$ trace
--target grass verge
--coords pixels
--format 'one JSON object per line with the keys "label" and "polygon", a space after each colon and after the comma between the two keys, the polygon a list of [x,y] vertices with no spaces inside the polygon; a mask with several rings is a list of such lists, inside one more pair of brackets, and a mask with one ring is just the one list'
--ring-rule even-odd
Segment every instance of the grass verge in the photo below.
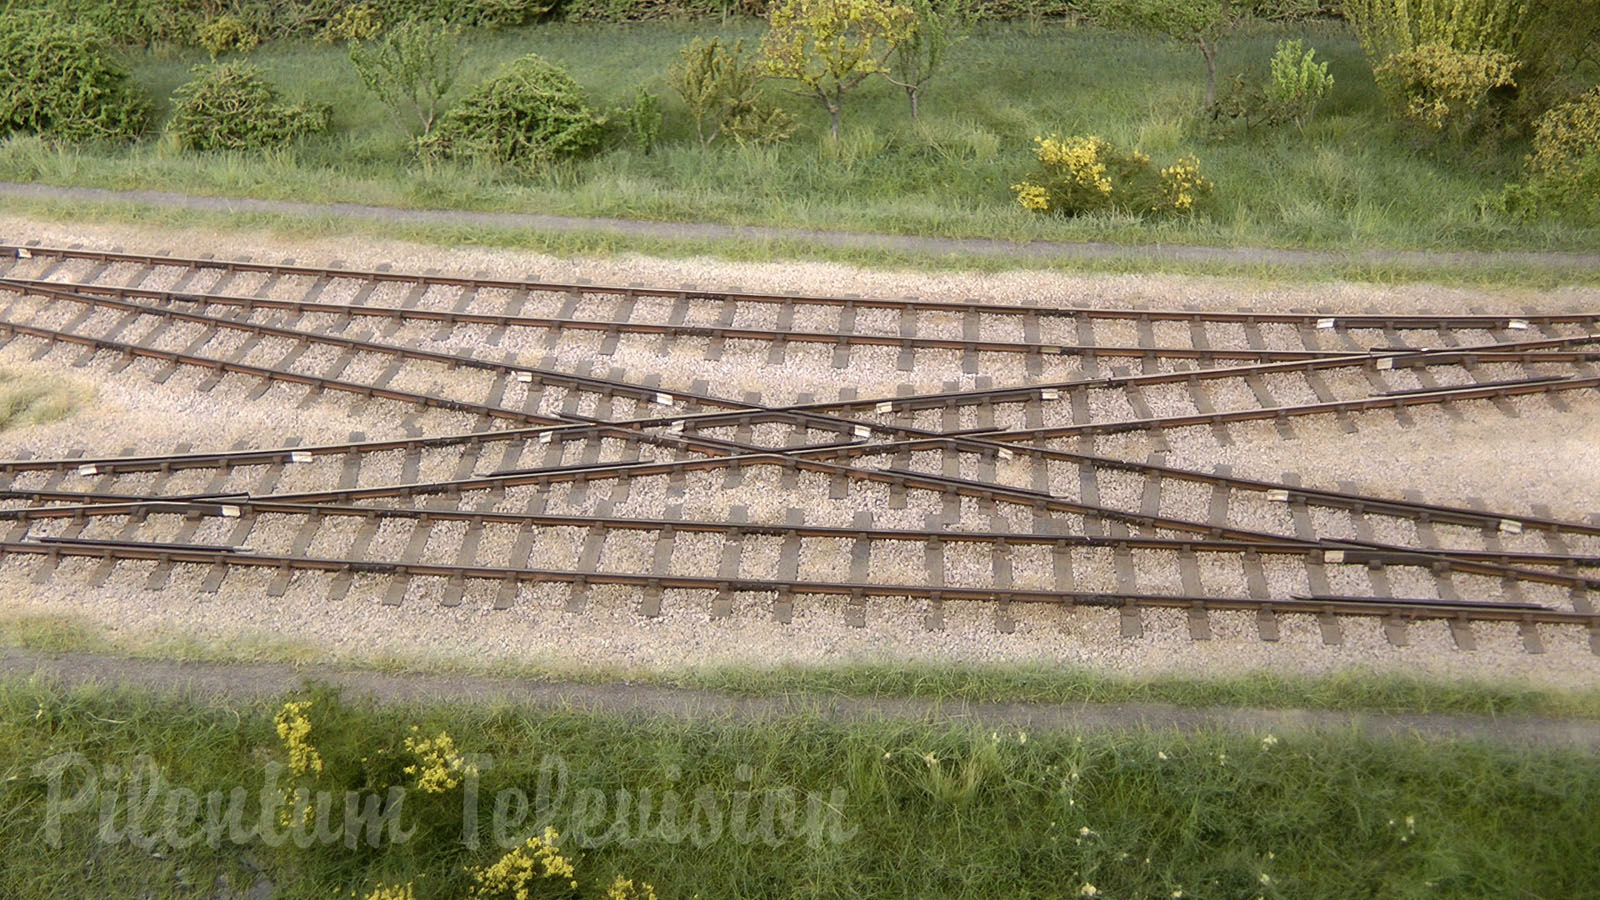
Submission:
{"label": "grass verge", "polygon": [[[354,235],[440,246],[479,246],[528,251],[567,257],[613,257],[637,254],[671,259],[707,256],[733,261],[823,260],[862,267],[894,270],[996,272],[1022,269],[1066,273],[1099,274],[1163,273],[1243,279],[1264,284],[1349,281],[1378,284],[1426,283],[1490,289],[1547,290],[1565,286],[1600,285],[1600,269],[1504,262],[1490,265],[1474,262],[1440,266],[1317,262],[1292,264],[1171,261],[1139,257],[1103,259],[1060,259],[1029,254],[995,255],[948,252],[914,252],[863,247],[846,247],[803,240],[666,238],[631,236],[595,231],[541,231],[473,225],[423,224],[334,216],[305,216],[258,212],[213,212],[128,202],[91,202],[63,199],[16,198],[7,201],[7,213],[46,220],[114,224],[156,228],[203,228],[216,231],[261,232],[282,239],[337,239]],[[24,240],[28,235],[2,235],[7,240]]]}
{"label": "grass verge", "polygon": [[1263,673],[1215,677],[1127,676],[1076,668],[1012,665],[939,666],[927,663],[841,665],[824,668],[752,667],[673,670],[581,668],[524,663],[483,663],[457,657],[332,654],[328,651],[266,637],[212,642],[177,636],[114,633],[78,618],[0,612],[0,645],[51,653],[78,652],[143,659],[161,659],[211,663],[270,662],[300,666],[323,665],[398,673],[413,672],[580,683],[642,683],[751,696],[799,695],[909,698],[949,703],[1162,703],[1186,707],[1236,707],[1600,719],[1600,689],[1563,690],[1513,682],[1425,679],[1355,669],[1316,676]]}
{"label": "grass verge", "polygon": [[[1593,897],[1600,880],[1600,826],[1590,802],[1600,788],[1600,757],[1341,736],[1291,737],[1125,733],[994,734],[957,728],[783,720],[755,725],[638,720],[493,707],[381,707],[350,703],[315,687],[294,699],[309,705],[224,707],[104,689],[57,690],[0,682],[0,894],[9,898],[209,895],[223,878],[239,890],[265,882],[282,898],[372,897],[376,887],[407,887],[418,900],[492,895],[474,875],[548,824],[572,873],[549,879],[535,863],[527,897],[599,897],[619,877],[650,883],[659,897],[1274,897]],[[304,819],[280,804],[297,789],[327,810]]]}

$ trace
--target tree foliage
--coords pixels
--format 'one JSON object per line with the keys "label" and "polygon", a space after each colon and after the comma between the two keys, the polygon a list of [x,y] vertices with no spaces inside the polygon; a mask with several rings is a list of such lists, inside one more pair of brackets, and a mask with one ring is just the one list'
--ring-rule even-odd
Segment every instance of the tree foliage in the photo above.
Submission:
{"label": "tree foliage", "polygon": [[761,71],[757,62],[745,54],[742,40],[726,46],[717,36],[709,39],[697,38],[680,49],[678,62],[668,70],[668,83],[688,107],[701,146],[708,146],[723,134],[740,143],[765,144],[783,140],[793,131],[793,119],[787,112],[764,101],[761,91]]}
{"label": "tree foliage", "polygon": [[918,119],[920,98],[927,84],[943,66],[949,50],[966,38],[976,17],[972,0],[910,0],[909,4],[916,17],[912,32],[893,52],[889,69],[884,73],[886,78],[906,91],[912,119]]}
{"label": "tree foliage", "polygon": [[870,76],[886,71],[889,56],[914,32],[916,16],[912,9],[893,0],[782,0],[771,8],[768,31],[762,42],[762,69],[767,75],[796,82],[795,92],[816,98],[830,114],[830,135],[838,140],[843,97]]}
{"label": "tree foliage", "polygon": [[413,20],[398,25],[376,43],[369,45],[354,40],[349,51],[349,58],[361,82],[389,112],[397,127],[413,139],[430,133],[461,68],[466,53],[458,47],[459,27],[446,25],[443,21],[428,22]]}

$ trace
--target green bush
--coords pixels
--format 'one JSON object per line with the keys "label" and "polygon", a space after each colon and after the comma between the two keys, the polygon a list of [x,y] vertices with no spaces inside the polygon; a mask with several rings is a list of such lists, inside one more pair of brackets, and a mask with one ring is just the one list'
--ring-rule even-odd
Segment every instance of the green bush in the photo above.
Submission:
{"label": "green bush", "polygon": [[481,159],[509,165],[534,173],[554,161],[583,155],[597,147],[604,133],[605,119],[588,106],[580,88],[562,68],[532,53],[508,64],[500,73],[475,88],[443,116],[434,132],[419,143],[426,156]]}
{"label": "green bush", "polygon": [[793,132],[793,119],[787,112],[764,101],[761,91],[761,75],[756,61],[745,54],[742,40],[726,46],[717,36],[706,40],[697,38],[679,50],[680,60],[668,72],[667,81],[687,105],[701,146],[708,146],[723,134],[742,144],[768,144],[783,140]]}
{"label": "green bush", "polygon": [[458,45],[459,27],[446,25],[442,22],[407,21],[392,30],[371,47],[355,40],[349,50],[349,58],[361,82],[389,112],[397,127],[412,138],[429,135],[446,96],[453,86],[465,56]]}
{"label": "green bush", "polygon": [[1596,86],[1576,101],[1553,108],[1538,120],[1531,154],[1526,159],[1529,178],[1524,183],[1507,188],[1502,204],[1526,216],[1553,212],[1577,214],[1600,222],[1600,86]]}
{"label": "green bush", "polygon": [[234,16],[223,16],[201,24],[197,32],[197,39],[200,46],[206,49],[212,60],[228,50],[235,49],[245,53],[259,44],[259,37],[240,19]]}
{"label": "green bush", "polygon": [[1276,115],[1282,118],[1292,120],[1301,127],[1309,120],[1316,107],[1332,88],[1335,79],[1328,73],[1328,63],[1315,63],[1315,51],[1305,47],[1300,40],[1279,41],[1275,54],[1270,62],[1270,75],[1265,91],[1267,101]]}
{"label": "green bush", "polygon": [[175,92],[174,112],[168,127],[181,147],[196,150],[262,150],[284,146],[302,136],[326,130],[331,112],[326,106],[310,104],[287,104],[282,102],[276,89],[264,77],[258,67],[245,63],[234,63],[195,67],[195,79]]}
{"label": "green bush", "polygon": [[1498,50],[1461,51],[1441,42],[1433,42],[1390,56],[1375,69],[1375,77],[1402,117],[1428,131],[1459,139],[1479,130],[1484,125],[1491,92],[1515,87],[1516,60]]}
{"label": "green bush", "polygon": [[1035,156],[1040,166],[1033,176],[1011,186],[1021,206],[1031,211],[1071,216],[1100,211],[1113,211],[1139,215],[1162,214],[1192,214],[1209,199],[1214,185],[1200,173],[1198,160],[1191,156],[1181,157],[1174,165],[1158,170],[1147,155],[1136,150],[1125,151],[1097,136],[1082,136],[1063,139],[1053,135],[1036,139]]}
{"label": "green bush", "polygon": [[148,99],[131,83],[128,72],[111,60],[111,51],[101,33],[88,25],[70,24],[47,15],[23,14],[0,16],[0,135],[18,132],[37,134],[64,141],[125,140],[137,137],[147,124],[150,106]]}

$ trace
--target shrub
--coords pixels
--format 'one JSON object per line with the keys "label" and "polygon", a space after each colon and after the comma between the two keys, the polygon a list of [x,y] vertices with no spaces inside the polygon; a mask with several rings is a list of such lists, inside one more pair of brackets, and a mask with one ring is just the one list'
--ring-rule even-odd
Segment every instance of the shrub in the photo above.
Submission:
{"label": "shrub", "polygon": [[580,88],[563,69],[532,53],[511,62],[496,76],[480,84],[442,117],[436,129],[419,143],[426,155],[490,160],[534,173],[552,161],[582,155],[596,148],[603,135],[605,120],[588,106]]}
{"label": "shrub", "polygon": [[1174,165],[1157,170],[1148,156],[1138,151],[1123,151],[1097,135],[1062,139],[1053,135],[1036,139],[1035,156],[1040,166],[1032,177],[1012,186],[1020,205],[1032,211],[1074,215],[1098,211],[1116,211],[1137,214],[1191,214],[1210,197],[1214,185],[1201,174],[1198,161],[1190,155],[1179,159]]}
{"label": "shrub", "polygon": [[915,14],[910,8],[890,0],[782,0],[770,10],[769,29],[762,42],[762,70],[768,75],[797,82],[797,94],[813,97],[830,113],[830,136],[836,141],[839,136],[843,96],[874,74],[886,71],[888,57],[910,36],[915,24]]}
{"label": "shrub", "polygon": [[1576,213],[1600,222],[1600,86],[1596,86],[1576,101],[1553,108],[1537,121],[1532,154],[1526,157],[1528,178],[1523,184],[1510,186],[1503,197],[1503,204],[1524,215],[1552,212]]}
{"label": "shrub", "polygon": [[431,133],[445,97],[453,86],[465,56],[457,44],[460,28],[441,22],[408,21],[391,30],[382,40],[370,46],[354,41],[349,51],[349,58],[361,82],[389,112],[397,128],[414,139]]}
{"label": "shrub", "polygon": [[0,15],[0,119],[0,135],[21,131],[66,141],[103,139],[126,140],[139,136],[148,121],[149,100],[132,85],[127,71],[112,61],[109,47],[99,32],[89,26],[65,23],[53,17],[33,14]]}
{"label": "shrub", "polygon": [[327,129],[331,110],[321,105],[283,103],[276,88],[266,80],[258,67],[245,63],[235,63],[196,67],[193,71],[196,77],[175,92],[174,112],[168,127],[181,147],[198,150],[260,150],[281,147],[300,137]]}
{"label": "shrub", "polygon": [[198,43],[206,50],[213,61],[220,55],[228,50],[233,49],[243,52],[249,51],[259,44],[259,37],[240,18],[233,16],[223,16],[203,23],[199,28],[197,34]]}
{"label": "shrub", "polygon": [[1430,131],[1460,138],[1478,129],[1485,121],[1485,106],[1493,89],[1513,87],[1516,61],[1504,53],[1490,49],[1472,52],[1457,50],[1440,41],[1392,55],[1375,69],[1375,76],[1391,102],[1404,118]]}
{"label": "shrub", "polygon": [[667,81],[687,106],[701,145],[707,146],[724,134],[743,144],[767,144],[783,140],[792,133],[793,119],[787,112],[764,101],[760,89],[761,76],[757,63],[745,55],[741,39],[730,47],[714,36],[708,40],[697,38],[679,50],[680,59],[668,72]]}
{"label": "shrub", "polygon": [[1265,92],[1267,101],[1277,116],[1293,120],[1300,128],[1309,120],[1316,107],[1332,88],[1335,79],[1328,73],[1328,64],[1314,62],[1315,51],[1304,47],[1301,41],[1279,41],[1275,55],[1270,62],[1270,76]]}
{"label": "shrub", "polygon": [[1344,12],[1354,25],[1369,57],[1377,66],[1389,57],[1432,44],[1440,44],[1465,54],[1491,50],[1514,55],[1528,21],[1529,0],[1345,0]]}

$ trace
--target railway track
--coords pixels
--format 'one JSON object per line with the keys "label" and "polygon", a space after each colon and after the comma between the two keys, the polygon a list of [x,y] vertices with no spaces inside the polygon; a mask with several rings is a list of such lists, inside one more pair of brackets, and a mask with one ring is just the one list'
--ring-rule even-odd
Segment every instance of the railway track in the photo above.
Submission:
{"label": "railway track", "polygon": [[[767,595],[780,622],[807,596],[849,596],[849,624],[863,624],[869,597],[922,599],[936,629],[944,601],[987,600],[1004,632],[1014,603],[1121,606],[1124,634],[1138,634],[1142,608],[1188,608],[1191,637],[1209,637],[1209,612],[1255,610],[1261,638],[1276,640],[1278,615],[1315,614],[1326,641],[1338,642],[1341,617],[1380,617],[1391,641],[1404,644],[1406,622],[1442,619],[1461,647],[1472,647],[1472,622],[1520,622],[1527,649],[1539,650],[1539,626],[1587,628],[1600,653],[1600,524],[1235,478],[1082,452],[1085,437],[1206,426],[1228,444],[1228,424],[1325,414],[1355,431],[1364,415],[1400,415],[1421,404],[1517,411],[1510,398],[1588,392],[1600,385],[1600,317],[1588,314],[1412,316],[1101,309],[597,286],[0,245],[1,333],[40,343],[40,359],[64,344],[83,346],[80,363],[104,354],[211,372],[206,390],[228,377],[306,387],[303,405],[326,393],[473,416],[472,431],[350,443],[135,456],[0,460],[0,522],[11,521],[0,553],[33,561],[35,581],[93,563],[90,582],[102,583],[118,565],[153,563],[147,586],[163,587],[185,570],[214,592],[235,569],[275,569],[280,592],[293,572],[326,573],[330,596],[343,596],[358,575],[389,578],[385,601],[402,603],[418,581],[440,580],[439,600],[458,604],[469,582],[497,582],[502,607],[526,584],[570,584],[573,610],[596,584],[639,588],[641,614],[654,615],[676,596],[709,594],[711,616],[729,614],[733,594]],[[685,345],[714,363],[742,354],[781,369],[801,345],[832,347],[831,367],[854,369],[874,347],[898,351],[893,370],[973,373],[996,358],[1022,377],[1003,387],[902,381],[893,395],[735,394],[720,380],[592,375],[571,357],[680,358]],[[1100,370],[1101,360],[1138,360],[1144,371]]]}

